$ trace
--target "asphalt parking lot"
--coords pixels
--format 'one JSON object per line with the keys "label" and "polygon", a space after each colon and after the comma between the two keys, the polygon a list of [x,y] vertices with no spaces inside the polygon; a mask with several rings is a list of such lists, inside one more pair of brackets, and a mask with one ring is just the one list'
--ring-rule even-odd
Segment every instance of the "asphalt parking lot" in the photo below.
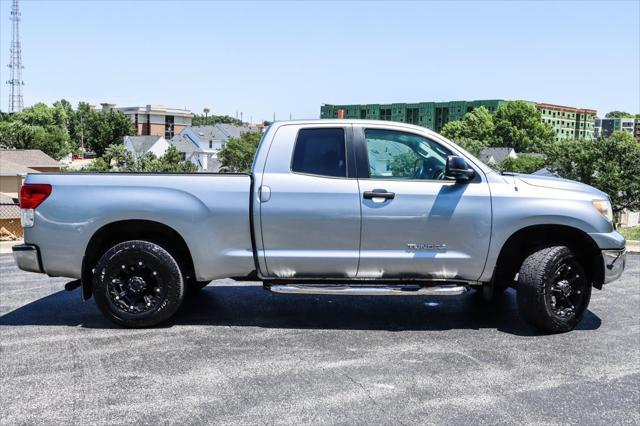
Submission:
{"label": "asphalt parking lot", "polygon": [[17,271],[10,255],[0,255],[0,407],[2,424],[242,423],[381,424],[438,423],[474,424],[479,423],[640,424],[640,256],[630,256],[624,278],[594,293],[589,311],[576,331],[560,335],[540,335],[518,317],[512,289],[496,304],[486,305],[473,293],[453,298],[288,296],[272,295],[257,285],[238,285],[226,280],[212,284],[166,327],[144,330],[119,329],[102,317],[93,303],[80,301],[79,290],[64,292],[65,280]]}

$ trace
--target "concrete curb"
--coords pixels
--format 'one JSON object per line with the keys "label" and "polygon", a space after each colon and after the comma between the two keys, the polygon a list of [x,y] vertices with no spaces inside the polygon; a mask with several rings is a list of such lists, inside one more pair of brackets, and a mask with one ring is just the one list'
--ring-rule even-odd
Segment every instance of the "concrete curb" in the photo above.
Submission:
{"label": "concrete curb", "polygon": [[0,254],[8,254],[12,253],[12,248],[14,245],[23,244],[23,240],[19,240],[15,241],[1,241],[0,244]]}
{"label": "concrete curb", "polygon": [[640,240],[627,240],[626,243],[626,248],[627,252],[632,253],[640,253]]}

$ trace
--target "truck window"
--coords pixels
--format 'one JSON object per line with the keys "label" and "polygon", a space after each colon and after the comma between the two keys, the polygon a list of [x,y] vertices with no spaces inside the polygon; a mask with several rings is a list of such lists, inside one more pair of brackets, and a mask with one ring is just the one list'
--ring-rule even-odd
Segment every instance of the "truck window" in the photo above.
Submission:
{"label": "truck window", "polygon": [[298,134],[293,154],[291,169],[294,172],[335,177],[346,177],[346,160],[345,137],[344,129],[340,128],[319,128],[315,129],[301,129]]}
{"label": "truck window", "polygon": [[366,129],[365,136],[369,166],[370,178],[385,179],[406,179],[439,180],[445,179],[444,175],[447,156],[451,154],[448,150],[436,143],[419,135],[391,130],[373,129]]}

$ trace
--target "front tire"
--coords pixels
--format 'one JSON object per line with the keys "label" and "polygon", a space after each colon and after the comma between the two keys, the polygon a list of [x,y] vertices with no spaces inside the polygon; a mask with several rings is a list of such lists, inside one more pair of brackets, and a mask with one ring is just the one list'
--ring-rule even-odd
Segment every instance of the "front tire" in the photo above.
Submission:
{"label": "front tire", "polygon": [[576,255],[567,246],[554,246],[538,250],[529,255],[523,263],[518,274],[517,291],[516,297],[520,313],[527,322],[539,329],[546,332],[555,333],[571,331],[581,320],[589,304],[591,293],[591,284],[587,278],[583,267]]}
{"label": "front tire", "polygon": [[171,254],[159,245],[147,241],[133,240],[117,244],[106,252],[98,261],[93,278],[93,292],[97,305],[106,317],[117,324],[134,328],[154,326],[168,319],[178,310],[184,298],[185,285],[181,269]]}

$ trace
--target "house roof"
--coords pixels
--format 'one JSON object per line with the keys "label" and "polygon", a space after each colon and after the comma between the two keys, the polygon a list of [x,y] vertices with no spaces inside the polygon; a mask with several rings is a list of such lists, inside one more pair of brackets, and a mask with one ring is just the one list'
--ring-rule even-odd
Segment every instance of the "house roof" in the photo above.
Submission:
{"label": "house roof", "polygon": [[239,138],[243,132],[254,132],[258,131],[247,126],[240,126],[229,124],[218,123],[214,125],[196,126],[189,127],[189,129],[204,142],[208,142],[209,140],[220,141],[227,141],[230,137]]}
{"label": "house roof", "polygon": [[224,134],[227,138],[231,137],[238,138],[240,137],[242,133],[251,132],[255,130],[247,126],[240,126],[229,124],[219,123],[215,125],[218,130],[219,131]]}
{"label": "house roof", "polygon": [[494,147],[490,148],[486,148],[481,152],[480,156],[480,160],[485,162],[489,161],[493,161],[499,163],[507,158],[514,156],[518,156],[513,148],[503,147]]}
{"label": "house roof", "polygon": [[[195,152],[208,153],[212,153],[220,149],[222,145],[231,137],[239,138],[242,133],[257,131],[246,126],[238,126],[230,124],[218,124],[213,125],[199,126],[192,126],[184,128],[181,132],[176,135],[168,142],[175,147],[179,152],[189,154]],[[211,148],[209,142],[214,144]]]}
{"label": "house roof", "polygon": [[200,149],[196,141],[193,140],[187,133],[181,133],[175,136],[168,142],[172,145],[176,147],[179,152],[184,153],[199,152]]}
{"label": "house roof", "polygon": [[38,173],[38,171],[30,168],[23,165],[12,162],[7,160],[2,156],[0,151],[0,176],[15,176],[20,174],[33,173]]}
{"label": "house roof", "polygon": [[134,151],[138,155],[143,155],[150,150],[152,146],[160,140],[162,136],[147,135],[145,136],[127,136],[125,139],[130,141]]}
{"label": "house roof", "polygon": [[195,126],[191,127],[192,132],[203,141],[215,140],[219,140],[223,138],[224,134],[214,125],[208,125],[204,126]]}
{"label": "house roof", "polygon": [[0,149],[0,160],[6,161],[31,168],[46,167],[63,167],[60,163],[40,150],[34,149]]}

